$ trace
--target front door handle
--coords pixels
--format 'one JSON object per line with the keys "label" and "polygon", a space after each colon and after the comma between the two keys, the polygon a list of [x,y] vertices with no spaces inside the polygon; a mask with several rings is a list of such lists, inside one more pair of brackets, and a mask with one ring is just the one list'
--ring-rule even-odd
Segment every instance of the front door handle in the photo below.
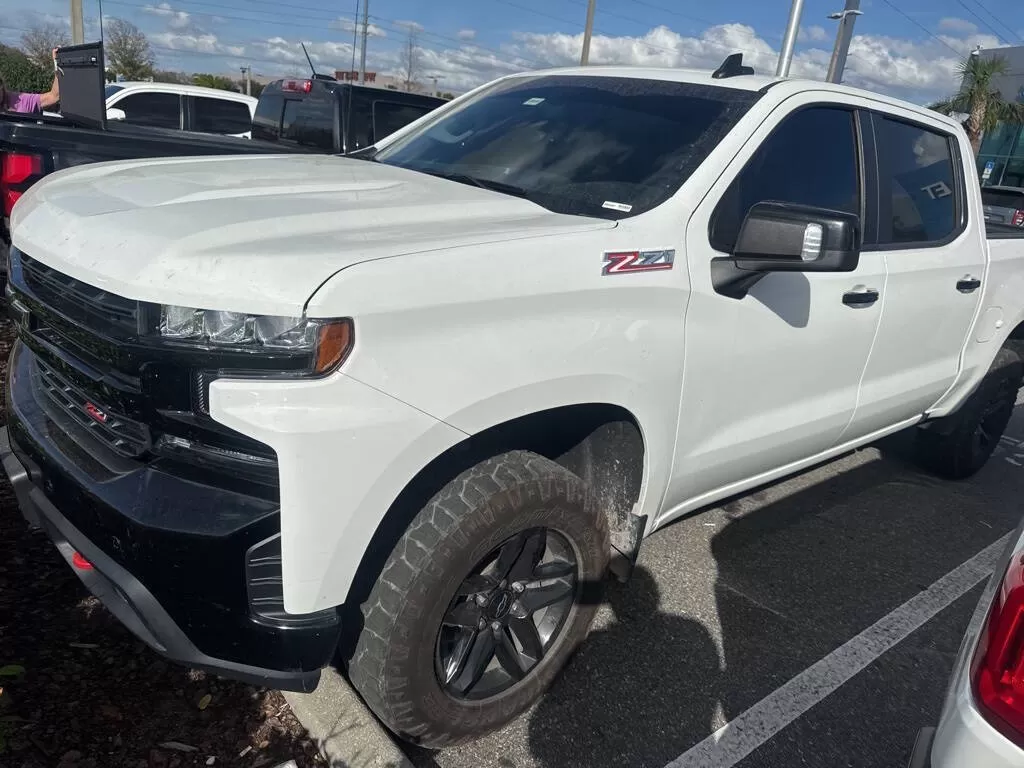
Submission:
{"label": "front door handle", "polygon": [[866,306],[875,303],[879,297],[878,291],[871,289],[850,291],[843,294],[842,301],[846,306]]}
{"label": "front door handle", "polygon": [[962,293],[971,293],[981,286],[981,282],[979,279],[969,276],[965,276],[956,283],[957,290]]}

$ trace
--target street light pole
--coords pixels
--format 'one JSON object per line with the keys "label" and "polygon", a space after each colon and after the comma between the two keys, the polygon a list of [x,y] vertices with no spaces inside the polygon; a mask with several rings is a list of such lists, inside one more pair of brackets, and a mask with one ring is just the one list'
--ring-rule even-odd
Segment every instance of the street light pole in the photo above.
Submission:
{"label": "street light pole", "polygon": [[369,0],[364,0],[362,32],[362,41],[360,59],[359,84],[365,84],[366,68],[366,60],[369,19],[368,9],[369,5]]}
{"label": "street light pole", "polygon": [[803,8],[804,0],[793,0],[787,27],[780,52],[776,73],[776,77],[788,77],[799,30],[799,26]]}
{"label": "street light pole", "polygon": [[852,39],[854,26],[857,16],[863,15],[859,8],[860,0],[846,0],[844,11],[829,15],[829,19],[839,19],[839,24],[834,49],[825,81],[832,83],[840,83],[842,80],[848,53]]}
{"label": "street light pole", "polygon": [[596,0],[589,0],[588,5],[581,57],[581,66],[586,66],[589,61],[589,54],[592,34]]}

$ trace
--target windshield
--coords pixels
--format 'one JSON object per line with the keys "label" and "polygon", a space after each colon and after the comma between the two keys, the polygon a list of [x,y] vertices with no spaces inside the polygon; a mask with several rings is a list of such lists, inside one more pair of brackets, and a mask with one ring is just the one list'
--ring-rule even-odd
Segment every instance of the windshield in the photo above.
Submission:
{"label": "windshield", "polygon": [[122,90],[123,90],[123,87],[118,85],[113,84],[109,84],[105,86],[105,99],[109,99],[113,95]]}
{"label": "windshield", "polygon": [[679,188],[760,95],[730,88],[655,80],[593,76],[556,75],[517,78],[495,84],[455,111],[444,114],[379,152],[373,160],[521,196],[556,212],[615,219],[635,215],[660,205]]}

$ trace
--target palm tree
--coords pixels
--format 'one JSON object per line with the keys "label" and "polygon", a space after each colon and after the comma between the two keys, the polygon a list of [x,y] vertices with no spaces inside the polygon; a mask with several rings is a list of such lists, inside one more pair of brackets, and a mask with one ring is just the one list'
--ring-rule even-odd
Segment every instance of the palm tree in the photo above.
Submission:
{"label": "palm tree", "polygon": [[986,58],[972,53],[957,67],[962,79],[962,87],[955,95],[934,104],[930,108],[945,115],[962,114],[969,115],[963,124],[975,153],[979,152],[983,134],[994,129],[1001,122],[1024,122],[1024,104],[1006,100],[999,91],[993,88],[993,80],[1010,72],[1009,65],[1005,58],[997,57]]}

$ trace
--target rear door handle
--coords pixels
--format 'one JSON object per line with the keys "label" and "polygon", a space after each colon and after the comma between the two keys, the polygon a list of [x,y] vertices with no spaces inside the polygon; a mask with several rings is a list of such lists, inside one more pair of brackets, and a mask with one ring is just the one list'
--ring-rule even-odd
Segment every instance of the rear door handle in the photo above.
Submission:
{"label": "rear door handle", "polygon": [[958,281],[956,285],[957,290],[962,293],[971,293],[981,286],[981,282],[979,279],[967,276]]}
{"label": "rear door handle", "polygon": [[879,297],[878,291],[871,289],[850,291],[843,294],[842,301],[846,306],[866,306],[875,303]]}

